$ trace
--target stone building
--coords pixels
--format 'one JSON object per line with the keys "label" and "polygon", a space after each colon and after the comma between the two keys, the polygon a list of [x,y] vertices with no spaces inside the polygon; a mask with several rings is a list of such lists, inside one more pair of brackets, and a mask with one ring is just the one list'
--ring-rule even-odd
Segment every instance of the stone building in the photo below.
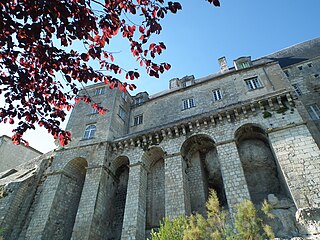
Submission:
{"label": "stone building", "polygon": [[[13,174],[0,177],[2,196],[0,200],[0,224],[5,230],[5,239],[145,239],[152,228],[157,228],[161,219],[165,216],[172,218],[181,214],[204,213],[209,189],[215,190],[223,207],[233,214],[238,203],[245,199],[251,199],[257,206],[266,198],[272,205],[276,219],[271,222],[277,236],[285,238],[300,236],[316,239],[320,232],[320,170],[319,129],[320,37],[252,61],[250,57],[241,57],[235,60],[233,67],[228,67],[225,57],[219,58],[220,72],[198,79],[191,76],[169,80],[169,89],[154,95],[142,92],[134,96],[117,90],[110,90],[102,84],[93,85],[82,91],[93,96],[94,101],[110,110],[107,114],[100,116],[89,106],[80,102],[73,110],[66,129],[72,132],[73,141],[66,147],[61,147],[34,160],[27,166],[22,166]],[[36,162],[39,167],[32,167]]]}
{"label": "stone building", "polygon": [[16,166],[21,164],[38,156],[42,155],[43,154],[39,151],[29,146],[28,147],[24,145],[14,145],[11,140],[11,138],[5,135],[1,136],[0,137],[0,172],[13,168]]}

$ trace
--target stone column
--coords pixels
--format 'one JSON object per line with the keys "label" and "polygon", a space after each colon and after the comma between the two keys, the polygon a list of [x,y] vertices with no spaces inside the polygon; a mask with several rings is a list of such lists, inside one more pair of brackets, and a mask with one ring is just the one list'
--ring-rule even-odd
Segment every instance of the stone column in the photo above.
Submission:
{"label": "stone column", "polygon": [[124,240],[141,240],[145,239],[146,203],[147,177],[147,172],[142,163],[140,162],[130,165],[128,185],[123,225],[121,239]]}
{"label": "stone column", "polygon": [[82,193],[78,209],[71,239],[80,239],[85,240],[102,238],[103,237],[99,229],[99,224],[95,224],[94,221],[95,215],[102,215],[98,214],[105,209],[105,206],[101,206],[100,198],[98,198],[100,183],[102,172],[102,167],[101,166],[93,168],[87,168],[87,171]]}
{"label": "stone column", "polygon": [[272,146],[280,167],[297,208],[320,208],[320,151],[309,131],[305,125],[300,125],[298,126],[293,126],[290,128],[269,132],[269,138]]}
{"label": "stone column", "polygon": [[229,208],[231,213],[233,212],[235,206],[241,202],[246,199],[250,199],[250,195],[249,192],[244,173],[241,162],[235,142],[228,142],[217,146],[217,151],[220,163],[224,186],[227,200]]}
{"label": "stone column", "polygon": [[49,175],[48,175],[46,180],[44,183],[43,190],[40,196],[39,201],[31,220],[26,233],[26,239],[39,240],[44,238],[43,233],[47,224],[50,212],[59,183],[61,178],[61,174],[59,173],[53,173]]}
{"label": "stone column", "polygon": [[179,153],[175,154],[167,155],[165,159],[165,215],[171,219],[180,215],[185,215],[190,213],[190,203],[188,187],[187,179],[185,171],[186,167],[186,163],[185,162]]}

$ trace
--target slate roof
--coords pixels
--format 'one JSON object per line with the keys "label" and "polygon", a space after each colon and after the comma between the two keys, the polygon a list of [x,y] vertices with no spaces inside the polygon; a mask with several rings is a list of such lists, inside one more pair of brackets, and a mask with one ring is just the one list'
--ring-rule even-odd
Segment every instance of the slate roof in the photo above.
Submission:
{"label": "slate roof", "polygon": [[305,61],[320,56],[320,37],[311,40],[294,45],[281,50],[266,56],[260,58],[255,60],[254,62],[257,63],[262,63],[266,61],[275,61],[279,62],[279,63],[282,68]]}

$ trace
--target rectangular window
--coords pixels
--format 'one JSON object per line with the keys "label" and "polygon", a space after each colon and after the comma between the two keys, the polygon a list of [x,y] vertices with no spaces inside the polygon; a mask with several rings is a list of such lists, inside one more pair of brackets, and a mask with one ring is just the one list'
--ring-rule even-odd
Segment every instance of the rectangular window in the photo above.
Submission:
{"label": "rectangular window", "polygon": [[104,94],[105,88],[103,87],[99,88],[97,88],[95,92],[95,95],[99,95]]}
{"label": "rectangular window", "polygon": [[187,99],[183,100],[183,110],[188,109],[195,107],[194,99],[192,98]]}
{"label": "rectangular window", "polygon": [[138,105],[139,105],[143,103],[143,98],[141,97],[139,97],[135,99],[135,104]]}
{"label": "rectangular window", "polygon": [[243,62],[238,64],[239,67],[237,68],[242,69],[249,68],[250,67],[250,63],[248,62]]}
{"label": "rectangular window", "polygon": [[259,77],[253,77],[255,78],[247,79],[246,78],[245,82],[247,86],[248,90],[254,90],[260,88],[262,88],[263,87],[258,78]]}
{"label": "rectangular window", "polygon": [[221,89],[217,89],[212,91],[213,97],[213,101],[218,101],[222,99],[222,94],[220,90]]}
{"label": "rectangular window", "polygon": [[298,66],[298,69],[301,71],[303,68],[303,66]]}
{"label": "rectangular window", "polygon": [[127,101],[127,97],[128,97],[126,93],[123,91],[121,91],[121,97],[126,103]]}
{"label": "rectangular window", "polygon": [[313,64],[312,63],[308,63],[307,65],[309,68],[313,67]]}
{"label": "rectangular window", "polygon": [[[91,114],[98,114],[98,110],[91,107]],[[98,105],[100,105],[99,103]]]}
{"label": "rectangular window", "polygon": [[289,71],[288,70],[284,70],[285,75],[288,77],[290,76]]}
{"label": "rectangular window", "polygon": [[143,115],[141,114],[142,115],[135,116],[134,119],[134,126],[135,126],[139,125],[143,123]]}
{"label": "rectangular window", "polygon": [[118,112],[119,117],[123,120],[125,120],[126,116],[126,112],[120,105],[119,108],[119,114]]}
{"label": "rectangular window", "polygon": [[319,120],[320,118],[320,110],[317,104],[311,104],[313,105],[309,105],[308,110],[308,111],[310,115],[313,120]]}
{"label": "rectangular window", "polygon": [[291,86],[293,86],[296,96],[301,96],[302,94],[301,90],[300,89],[298,84],[294,84]]}
{"label": "rectangular window", "polygon": [[191,86],[191,81],[186,81],[182,83],[182,86],[185,87]]}

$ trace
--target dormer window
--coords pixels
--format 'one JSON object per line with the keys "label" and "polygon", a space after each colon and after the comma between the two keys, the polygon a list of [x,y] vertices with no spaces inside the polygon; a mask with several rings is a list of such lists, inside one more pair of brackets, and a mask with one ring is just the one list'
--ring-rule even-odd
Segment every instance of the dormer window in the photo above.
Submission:
{"label": "dormer window", "polygon": [[252,66],[251,57],[241,57],[239,58],[235,60],[234,59],[234,63],[236,70],[238,70],[248,68]]}
{"label": "dormer window", "polygon": [[186,81],[182,83],[183,88],[184,87],[187,87],[192,85],[192,83],[189,79],[189,81]]}
{"label": "dormer window", "polygon": [[248,62],[241,62],[243,63],[239,63],[238,66],[239,69],[242,69],[250,67],[250,63]]}
{"label": "dormer window", "polygon": [[135,104],[138,105],[142,104],[144,101],[143,102],[143,97],[139,97],[135,99]]}

